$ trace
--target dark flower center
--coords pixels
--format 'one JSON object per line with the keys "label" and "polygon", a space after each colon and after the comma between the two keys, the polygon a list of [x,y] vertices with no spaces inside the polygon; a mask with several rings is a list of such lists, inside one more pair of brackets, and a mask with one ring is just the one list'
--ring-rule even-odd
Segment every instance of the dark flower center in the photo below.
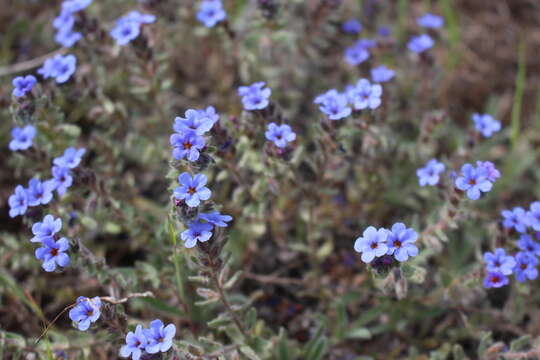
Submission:
{"label": "dark flower center", "polygon": [[377,243],[371,243],[370,247],[372,248],[370,249],[375,249],[379,246],[378,245]]}
{"label": "dark flower center", "polygon": [[140,340],[136,340],[135,346],[139,347],[138,346],[140,345],[141,345],[141,344]]}
{"label": "dark flower center", "polygon": [[468,182],[470,185],[476,185],[476,180],[474,179],[469,179]]}
{"label": "dark flower center", "polygon": [[199,232],[195,232],[193,233],[194,237],[200,237],[201,235],[201,233]]}
{"label": "dark flower center", "polygon": [[501,266],[500,262],[496,261],[495,263],[495,267],[500,267]]}
{"label": "dark flower center", "polygon": [[186,141],[186,142],[183,143],[184,150],[185,149],[187,149],[188,150],[192,148],[192,144]]}
{"label": "dark flower center", "polygon": [[196,188],[194,187],[189,187],[187,191],[189,194],[194,195],[192,194],[196,193]]}
{"label": "dark flower center", "polygon": [[281,138],[282,140],[282,136],[283,135],[280,134],[276,135],[276,139],[280,140]]}
{"label": "dark flower center", "polygon": [[398,240],[394,240],[393,245],[394,247],[398,248],[402,246],[402,242]]}
{"label": "dark flower center", "polygon": [[158,340],[159,343],[163,343],[164,341],[165,340],[161,337],[159,337]]}
{"label": "dark flower center", "polygon": [[86,311],[86,314],[88,317],[93,315],[93,310],[90,309]]}
{"label": "dark flower center", "polygon": [[527,267],[527,265],[523,263],[521,265],[520,263],[520,268],[521,270],[525,270]]}
{"label": "dark flower center", "polygon": [[50,253],[53,257],[58,255],[59,252],[57,248],[52,248],[54,249],[51,249]]}
{"label": "dark flower center", "polygon": [[491,282],[494,283],[499,283],[501,280],[502,279],[498,276],[496,275],[491,277]]}

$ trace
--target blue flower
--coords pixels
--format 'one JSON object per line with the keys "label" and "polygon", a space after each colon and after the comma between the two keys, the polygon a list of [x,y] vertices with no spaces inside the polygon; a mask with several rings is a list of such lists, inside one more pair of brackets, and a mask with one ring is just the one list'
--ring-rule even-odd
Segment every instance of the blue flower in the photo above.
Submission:
{"label": "blue flower", "polygon": [[353,66],[357,66],[366,60],[370,57],[370,52],[369,54],[368,48],[365,43],[361,40],[363,42],[357,42],[351,46],[345,49],[345,53],[344,54],[346,62]]}
{"label": "blue flower", "polygon": [[75,23],[75,17],[73,16],[73,12],[69,11],[62,11],[59,16],[56,17],[53,21],[53,27],[60,31],[63,30],[71,30],[73,27]]}
{"label": "blue flower", "polygon": [[314,103],[320,105],[319,107],[320,111],[327,115],[330,120],[338,120],[346,117],[350,115],[352,111],[348,103],[348,99],[346,95],[341,93],[334,89],[330,89],[325,93],[320,95],[315,98]]}
{"label": "blue flower", "polygon": [[533,239],[530,235],[526,234],[522,234],[517,242],[518,248],[525,252],[529,253],[535,256],[540,256],[540,244],[533,240]]}
{"label": "blue flower", "polygon": [[46,59],[42,67],[38,69],[38,73],[46,79],[50,77],[53,77],[57,83],[63,83],[67,81],[72,75],[76,69],[76,63],[77,61],[75,56],[70,54],[65,56],[58,54],[52,58]]}
{"label": "blue flower", "polygon": [[492,162],[488,161],[478,161],[476,162],[478,170],[484,173],[489,181],[494,182],[501,176],[500,172],[496,169],[494,164]]}
{"label": "blue flower", "polygon": [[431,159],[424,167],[417,170],[416,173],[418,177],[419,181],[419,185],[423,187],[423,186],[428,185],[433,186],[438,184],[440,180],[440,174],[445,171],[445,165],[441,162],[436,159]]}
{"label": "blue flower", "polygon": [[199,159],[200,151],[205,147],[205,141],[203,137],[198,135],[193,131],[189,131],[181,134],[174,133],[170,138],[170,143],[174,148],[172,154],[175,159],[180,160],[185,158],[189,161],[195,161]]}
{"label": "blue flower", "polygon": [[489,192],[492,188],[493,184],[488,180],[486,172],[481,169],[474,168],[471,164],[464,164],[461,169],[461,173],[455,181],[455,185],[459,190],[466,191],[467,196],[472,200],[476,200],[480,198],[481,192]]}
{"label": "blue flower", "polygon": [[514,257],[509,255],[506,255],[505,250],[501,248],[497,248],[493,253],[485,252],[483,257],[486,264],[486,269],[490,272],[499,272],[505,275],[511,275],[516,264]]}
{"label": "blue flower", "polygon": [[242,96],[242,100],[243,106],[245,110],[260,110],[266,108],[269,104],[269,98],[271,95],[271,89],[265,87],[265,82],[258,82],[248,86],[242,86],[238,88],[238,94]]}
{"label": "blue flower", "polygon": [[388,234],[386,242],[388,247],[387,255],[393,255],[396,260],[403,262],[407,260],[409,256],[413,257],[418,254],[418,248],[414,244],[419,236],[413,228],[408,228],[402,223],[395,223]]}
{"label": "blue flower", "polygon": [[29,241],[34,242],[42,242],[45,240],[54,240],[55,234],[61,230],[62,226],[62,222],[61,218],[55,218],[49,214],[44,217],[42,221],[37,223],[33,224],[32,228],[32,232],[35,236]]}
{"label": "blue flower", "polygon": [[29,185],[26,190],[28,197],[28,202],[29,206],[37,206],[41,204],[45,205],[49,203],[53,197],[54,185],[51,181],[47,181],[41,182],[38,178],[34,178],[29,181]]}
{"label": "blue flower", "polygon": [[525,233],[527,229],[528,223],[527,213],[523,208],[519,207],[515,207],[511,210],[504,210],[500,212],[503,217],[503,226],[508,229],[514,228],[517,232],[521,233]]}
{"label": "blue flower", "polygon": [[387,239],[389,235],[389,231],[386,229],[377,229],[373,226],[369,226],[363,233],[363,237],[357,238],[354,245],[354,250],[357,252],[362,253],[361,260],[366,263],[370,263],[375,257],[380,257],[388,253]]}
{"label": "blue flower", "polygon": [[73,147],[68,147],[64,152],[62,156],[56,157],[53,161],[54,165],[61,167],[65,167],[71,169],[75,168],[81,163],[82,157],[85,153],[87,149],[83,148],[77,149]]}
{"label": "blue flower", "polygon": [[76,301],[76,305],[69,312],[69,318],[73,321],[77,323],[77,328],[81,331],[86,331],[90,326],[90,325],[98,320],[101,314],[101,299],[97,296],[91,299],[83,296],[79,296]]}
{"label": "blue flower", "polygon": [[188,224],[188,229],[184,230],[181,234],[181,238],[184,242],[184,246],[187,248],[193,248],[197,243],[197,241],[202,242],[206,242],[211,238],[213,226],[209,223],[205,223],[198,221],[193,221]]}
{"label": "blue flower", "polygon": [[11,131],[12,139],[9,144],[10,151],[25,150],[32,146],[33,140],[36,134],[36,128],[31,125],[27,125],[23,128],[16,127]]}
{"label": "blue flower", "polygon": [[392,79],[395,75],[395,71],[390,69],[383,65],[382,65],[375,68],[371,69],[371,77],[373,81],[378,83],[385,82],[386,82]]}
{"label": "blue flower", "polygon": [[356,19],[353,18],[348,20],[342,24],[342,30],[347,33],[356,34],[357,34],[362,30],[362,26],[360,22]]}
{"label": "blue flower", "polygon": [[186,204],[190,207],[197,207],[200,203],[201,200],[208,200],[211,195],[211,191],[205,186],[207,182],[207,177],[203,174],[196,174],[193,178],[189,173],[185,172],[179,175],[178,179],[180,186],[174,190],[174,194],[175,198],[181,200],[185,200]]}
{"label": "blue flower", "polygon": [[144,329],[143,332],[148,341],[145,350],[150,354],[154,354],[158,352],[167,352],[172,346],[172,341],[174,337],[176,332],[176,328],[174,324],[170,324],[165,327],[161,320],[156,319],[150,323],[150,329]]}
{"label": "blue flower", "polygon": [[116,23],[114,27],[110,32],[111,37],[113,37],[118,45],[125,45],[127,44],[139,36],[142,24],[149,24],[155,22],[156,18],[154,15],[146,14],[141,13],[137,11],[132,11],[116,20]]}
{"label": "blue flower", "polygon": [[66,167],[56,166],[52,166],[52,173],[53,177],[52,179],[54,187],[57,192],[59,196],[62,196],[73,183],[73,179],[71,175],[70,169]]}
{"label": "blue flower", "polygon": [[231,216],[222,214],[218,211],[211,211],[213,212],[204,213],[200,213],[199,215],[199,219],[201,219],[215,226],[220,227],[226,227],[228,226],[227,222],[231,221],[232,217]]}
{"label": "blue flower", "polygon": [[130,12],[123,16],[121,21],[132,21],[141,24],[150,24],[155,22],[156,18],[154,15],[141,13],[141,12],[134,10],[135,11],[130,11]]}
{"label": "blue flower", "polygon": [[509,280],[505,275],[500,272],[488,272],[484,280],[484,287],[487,288],[499,288],[509,283]]}
{"label": "blue flower", "polygon": [[538,271],[536,268],[538,264],[538,259],[533,255],[527,252],[518,252],[515,257],[516,261],[516,265],[514,270],[516,279],[520,282],[525,282],[527,279],[532,280],[536,279],[538,276]]}
{"label": "blue flower", "polygon": [[409,41],[407,45],[408,49],[416,53],[421,53],[429,49],[434,45],[434,41],[433,40],[429,35],[425,34],[419,36],[415,36]]}
{"label": "blue flower", "polygon": [[500,131],[501,127],[501,123],[493,118],[490,114],[479,114],[475,113],[472,115],[472,119],[475,125],[476,130],[480,132],[485,138],[492,136],[496,132]]}
{"label": "blue flower", "polygon": [[32,75],[28,75],[24,77],[23,76],[19,76],[15,78],[12,80],[12,84],[14,88],[12,92],[12,96],[20,97],[24,96],[27,92],[30,92],[37,81],[35,77]]}
{"label": "blue flower", "polygon": [[227,15],[223,8],[222,0],[202,0],[199,6],[199,10],[196,16],[198,21],[199,21],[209,28],[214,27],[218,23],[226,19]]}
{"label": "blue flower", "polygon": [[82,38],[82,34],[79,32],[72,31],[71,29],[69,30],[61,30],[56,33],[54,40],[58,43],[65,47],[71,47]]}
{"label": "blue flower", "polygon": [[62,11],[65,12],[70,12],[72,13],[80,11],[84,9],[92,3],[92,0],[64,0],[62,4]]}
{"label": "blue flower", "polygon": [[387,26],[380,26],[378,30],[378,34],[382,37],[388,37],[391,33],[391,29]]}
{"label": "blue flower", "polygon": [[205,110],[188,109],[185,113],[185,118],[179,117],[175,117],[175,122],[173,126],[173,130],[181,134],[188,131],[194,131],[198,135],[202,135],[211,130],[215,122],[219,119],[219,115],[216,114],[214,108],[210,106]]}
{"label": "blue flower", "polygon": [[529,210],[527,213],[528,224],[536,231],[540,231],[540,202],[536,201],[532,203],[531,202]]}
{"label": "blue flower", "polygon": [[47,272],[51,272],[55,270],[57,266],[64,267],[68,265],[70,261],[69,256],[64,252],[69,249],[69,244],[67,239],[63,237],[57,241],[53,239],[48,238],[44,238],[41,243],[43,246],[35,250],[35,254],[36,258],[43,261],[43,269]]}
{"label": "blue flower", "polygon": [[19,215],[24,215],[29,205],[28,201],[29,202],[27,193],[23,186],[19,185],[15,187],[14,193],[9,197],[8,202],[10,208],[9,213],[9,217],[13,218]]}
{"label": "blue flower", "polygon": [[371,109],[375,109],[380,106],[382,93],[383,92],[381,84],[372,84],[366,79],[360,79],[355,86],[351,86],[347,89],[347,93],[349,100],[353,105],[356,110],[360,110],[368,108]]}
{"label": "blue flower", "polygon": [[296,134],[292,130],[290,126],[286,124],[278,125],[273,122],[268,125],[268,129],[265,133],[266,139],[270,141],[273,141],[276,146],[280,148],[285,148],[288,142],[293,142],[296,138]]}
{"label": "blue flower", "polygon": [[422,16],[418,18],[417,19],[417,24],[422,27],[428,28],[432,28],[434,29],[442,27],[444,23],[444,19],[442,17],[434,15],[430,13],[427,13]]}
{"label": "blue flower", "polygon": [[133,360],[139,360],[148,343],[148,340],[144,334],[143,330],[141,325],[137,325],[135,331],[136,332],[129,332],[126,336],[126,345],[123,345],[120,350],[120,356],[125,357],[131,356]]}

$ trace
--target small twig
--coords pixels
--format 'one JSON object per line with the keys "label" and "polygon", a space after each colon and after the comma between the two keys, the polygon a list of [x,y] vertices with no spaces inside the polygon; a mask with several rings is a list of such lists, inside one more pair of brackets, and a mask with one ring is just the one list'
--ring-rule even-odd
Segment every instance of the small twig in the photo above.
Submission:
{"label": "small twig", "polygon": [[284,285],[304,285],[305,281],[301,279],[289,278],[283,278],[278,276],[272,275],[265,275],[257,274],[249,272],[246,272],[245,275],[246,278],[252,279],[262,283],[266,283]]}
{"label": "small twig", "polygon": [[67,49],[61,48],[52,52],[34,59],[29,60],[18,63],[11,65],[0,67],[0,76],[4,76],[22,72],[30,70],[39,66],[43,63],[46,59],[55,55],[64,53]]}

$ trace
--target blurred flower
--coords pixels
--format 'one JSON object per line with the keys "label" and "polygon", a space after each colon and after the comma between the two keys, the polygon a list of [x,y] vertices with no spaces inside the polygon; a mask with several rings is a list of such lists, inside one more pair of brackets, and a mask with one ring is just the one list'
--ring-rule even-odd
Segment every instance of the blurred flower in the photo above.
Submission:
{"label": "blurred flower", "polygon": [[97,296],[91,299],[83,296],[79,296],[76,302],[76,306],[72,308],[69,312],[69,316],[71,320],[77,323],[77,326],[80,331],[86,331],[90,326],[90,325],[98,320],[101,314],[100,307],[101,309],[101,299]]}
{"label": "blurred flower", "polygon": [[505,250],[501,248],[497,248],[493,253],[485,252],[483,257],[486,264],[486,269],[490,272],[499,272],[505,275],[511,275],[516,264],[514,257],[509,255],[506,255]]}
{"label": "blurred flower", "polygon": [[520,282],[525,282],[527,279],[532,280],[536,279],[538,276],[538,271],[536,268],[538,264],[538,259],[534,256],[527,252],[518,252],[515,257],[516,265],[514,270],[516,279]]}
{"label": "blurred flower", "polygon": [[419,185],[423,187],[423,186],[428,185],[433,186],[438,184],[440,180],[440,174],[445,171],[445,165],[441,162],[436,159],[431,159],[424,167],[417,170],[416,173],[419,179]]}
{"label": "blurred flower", "polygon": [[369,58],[370,54],[368,49],[375,46],[376,42],[370,39],[360,39],[351,46],[345,49],[345,58],[346,62],[353,66],[357,66]]}
{"label": "blurred flower", "polygon": [[418,18],[417,19],[417,24],[422,27],[428,28],[432,28],[434,29],[442,27],[444,23],[444,19],[442,17],[434,15],[430,13],[427,13],[422,16]]}
{"label": "blurred flower", "polygon": [[54,240],[54,235],[61,230],[62,226],[62,222],[61,218],[56,218],[49,214],[44,217],[42,221],[37,223],[33,224],[32,228],[32,232],[35,236],[29,241],[34,242],[42,242],[47,239]]}
{"label": "blurred flower", "polygon": [[493,133],[498,132],[501,128],[501,123],[493,118],[490,114],[478,114],[476,113],[472,115],[472,119],[475,125],[476,130],[480,132],[484,137],[489,137],[493,135]]}
{"label": "blurred flower", "polygon": [[226,19],[227,15],[223,8],[222,0],[202,0],[199,6],[199,10],[196,16],[199,21],[209,28],[214,27],[218,23]]}
{"label": "blurred flower", "polygon": [[148,341],[145,349],[149,354],[153,354],[159,352],[166,352],[170,349],[172,345],[172,341],[174,337],[176,332],[176,328],[174,324],[170,324],[165,327],[162,321],[157,319],[150,323],[150,329],[144,329],[143,332]]}
{"label": "blurred flower", "polygon": [[132,11],[116,20],[116,23],[114,27],[110,32],[111,37],[113,37],[118,45],[122,46],[127,44],[138,37],[140,33],[141,26],[144,24],[149,24],[155,22],[156,18],[154,15],[146,14],[141,13],[137,11]]}
{"label": "blurred flower", "polygon": [[129,357],[131,356],[133,360],[139,360],[148,343],[147,339],[143,332],[142,326],[137,324],[135,332],[129,332],[126,336],[126,345],[123,345],[120,350],[120,357]]}
{"label": "blurred flower", "polygon": [[509,283],[509,279],[503,274],[499,272],[488,272],[484,280],[484,287],[489,288],[499,288]]}
{"label": "blurred flower", "polygon": [[492,162],[488,161],[478,161],[476,162],[478,170],[484,172],[487,177],[488,181],[495,182],[501,175],[499,171]]}
{"label": "blurred flower", "polygon": [[268,129],[265,133],[266,139],[270,141],[273,141],[276,146],[280,148],[285,148],[288,142],[292,142],[296,139],[296,135],[289,125],[285,124],[279,125],[273,122],[268,125]]}
{"label": "blurred flower", "polygon": [[23,128],[16,127],[11,131],[12,139],[9,144],[10,151],[25,150],[31,147],[36,133],[36,128],[31,125],[27,125]]}
{"label": "blurred flower", "polygon": [[242,86],[238,88],[238,94],[242,96],[242,100],[243,106],[245,110],[260,110],[266,108],[269,104],[269,98],[271,94],[271,89],[265,88],[265,82],[258,82],[248,86]]}
{"label": "blurred flower", "polygon": [[70,29],[68,30],[72,29],[75,23],[75,19],[73,15],[73,12],[63,10],[53,21],[53,27],[60,31],[61,30]]}
{"label": "blurred flower", "polygon": [[63,252],[69,249],[69,244],[67,239],[63,237],[57,241],[50,238],[44,238],[41,244],[44,245],[36,250],[35,253],[36,258],[43,261],[42,268],[47,272],[51,272],[55,270],[57,266],[64,267],[68,265],[70,260],[68,255]]}
{"label": "blurred flower", "polygon": [[395,75],[395,71],[390,69],[383,65],[382,65],[375,68],[371,69],[371,77],[373,81],[378,83],[385,82],[386,82],[392,79]]}
{"label": "blurred flower", "polygon": [[530,226],[536,231],[540,231],[540,202],[536,201],[532,203],[531,202],[529,210],[527,213],[527,218],[529,226]]}
{"label": "blurred flower", "polygon": [[349,100],[356,110],[360,110],[368,108],[371,109],[375,109],[379,107],[381,103],[381,98],[383,90],[380,84],[372,84],[366,79],[360,79],[355,86],[351,86],[347,89],[347,93]]}
{"label": "blurred flower", "polygon": [[73,179],[70,172],[70,168],[58,166],[53,166],[52,169],[53,181],[54,187],[57,192],[59,196],[62,196],[73,183]]}
{"label": "blurred flower", "polygon": [[82,34],[79,32],[77,32],[69,30],[65,31],[66,30],[61,30],[56,33],[54,40],[58,43],[65,47],[71,47],[82,38]]}
{"label": "blurred flower", "polygon": [[535,256],[540,256],[540,244],[533,240],[533,239],[530,235],[526,234],[522,234],[521,233],[520,238],[517,242],[517,244],[518,248],[525,252],[529,253]]}
{"label": "blurred flower", "polygon": [[46,79],[50,77],[54,77],[57,83],[63,83],[67,81],[72,75],[76,69],[76,57],[70,54],[64,56],[60,54],[56,54],[53,58],[46,59],[42,67],[38,69],[38,73]]}
{"label": "blurred flower", "polygon": [[197,243],[197,241],[202,242],[206,242],[211,238],[213,226],[209,223],[205,223],[198,221],[193,221],[188,224],[188,229],[184,230],[181,234],[181,239],[185,241],[184,246],[187,248],[193,248]]}
{"label": "blurred flower", "polygon": [[179,133],[183,133],[187,131],[194,131],[198,135],[202,135],[210,130],[213,126],[215,122],[219,119],[219,115],[216,114],[214,108],[210,106],[205,110],[188,109],[185,113],[185,118],[180,117],[176,117],[173,127],[174,131]]}
{"label": "blurred flower", "polygon": [[128,13],[121,18],[116,21],[129,21],[141,24],[150,24],[155,22],[156,18],[154,15],[149,14],[145,14],[135,10],[133,10]]}
{"label": "blurred flower", "polygon": [[92,3],[92,0],[64,0],[62,4],[62,11],[74,13],[80,11],[84,9]]}
{"label": "blurred flower", "polygon": [[228,226],[227,222],[231,221],[232,217],[231,216],[222,214],[218,211],[213,211],[211,212],[205,213],[201,213],[199,214],[199,218],[215,226],[220,227],[226,227]]}
{"label": "blurred flower", "polygon": [[352,111],[348,103],[348,99],[346,95],[341,93],[334,89],[331,89],[315,98],[314,103],[320,105],[319,107],[320,111],[327,115],[330,120],[338,120],[346,117],[350,115]]}
{"label": "blurred flower", "polygon": [[503,217],[503,226],[508,229],[514,228],[517,232],[521,233],[525,233],[527,229],[528,224],[527,213],[523,208],[519,207],[515,207],[511,210],[504,210],[500,212]]}
{"label": "blurred flower", "polygon": [[387,26],[380,26],[378,30],[378,34],[382,37],[388,37],[391,33],[391,31],[389,27]]}
{"label": "blurred flower", "polygon": [[347,33],[356,34],[357,34],[362,30],[362,26],[360,22],[357,19],[353,18],[348,20],[342,24],[342,30]]}
{"label": "blurred flower", "polygon": [[412,37],[410,41],[409,41],[407,45],[408,49],[416,53],[421,53],[429,49],[434,45],[434,41],[433,40],[430,36],[426,34],[421,34],[423,35]]}
{"label": "blurred flower", "polygon": [[73,147],[68,147],[64,152],[62,156],[56,157],[53,161],[54,164],[60,167],[64,167],[72,169],[77,167],[81,163],[82,157],[85,153],[87,149],[83,148],[77,149]]}
{"label": "blurred flower", "polygon": [[32,75],[28,75],[26,76],[20,76],[16,77],[12,80],[12,84],[14,88],[12,92],[12,96],[20,97],[24,96],[27,92],[30,92],[37,81],[35,77]]}
{"label": "blurred flower", "polygon": [[467,196],[472,200],[476,200],[480,198],[481,192],[489,192],[492,188],[493,184],[488,180],[486,172],[481,169],[474,168],[471,164],[464,164],[461,169],[461,173],[455,181],[455,185],[459,190],[466,191]]}
{"label": "blurred flower", "polygon": [[9,217],[13,218],[19,215],[24,215],[29,205],[28,201],[29,202],[27,193],[23,186],[19,185],[15,187],[14,193],[9,197],[8,202],[10,208],[9,213]]}
{"label": "blurred flower", "polygon": [[213,125],[217,122],[219,121],[219,114],[218,114],[213,106],[209,106],[205,109],[201,109],[197,110],[201,119],[201,121],[205,122],[209,122]]}
{"label": "blurred flower", "polygon": [[205,186],[207,182],[207,177],[203,174],[196,174],[193,178],[188,172],[184,172],[179,175],[178,179],[180,186],[174,190],[174,198],[181,200],[185,200],[186,204],[190,207],[197,207],[200,203],[201,200],[208,200],[211,195],[211,191]]}
{"label": "blurred flower", "polygon": [[34,178],[29,181],[29,185],[26,190],[28,197],[28,202],[29,206],[37,206],[41,204],[45,205],[50,202],[53,196],[54,185],[51,181],[47,181],[41,182],[38,178]]}
{"label": "blurred flower", "polygon": [[197,135],[194,131],[188,131],[181,134],[176,133],[171,135],[170,140],[170,144],[174,147],[172,155],[176,160],[180,160],[185,158],[189,161],[195,161],[199,159],[200,154],[200,150],[202,150],[205,145],[205,139],[201,136]]}
{"label": "blurred flower", "polygon": [[357,238],[354,245],[354,250],[359,253],[361,253],[361,260],[366,263],[370,263],[375,257],[380,257],[384,255],[388,252],[387,239],[389,235],[389,230],[381,228],[377,230],[374,226],[369,226],[363,233],[363,237]]}
{"label": "blurred flower", "polygon": [[393,255],[396,260],[403,262],[407,260],[409,256],[413,257],[418,254],[418,249],[414,243],[417,239],[418,235],[414,229],[408,228],[402,223],[395,223],[388,234],[387,240],[388,250],[387,255]]}

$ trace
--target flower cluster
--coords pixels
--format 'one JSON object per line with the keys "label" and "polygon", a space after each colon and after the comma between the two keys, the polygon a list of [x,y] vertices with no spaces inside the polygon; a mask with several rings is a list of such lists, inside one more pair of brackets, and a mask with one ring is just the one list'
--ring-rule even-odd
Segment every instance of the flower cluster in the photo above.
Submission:
{"label": "flower cluster", "polygon": [[361,39],[356,41],[353,45],[345,49],[344,57],[346,62],[352,66],[356,66],[362,63],[367,60],[370,56],[369,49],[374,47],[378,44],[375,40],[369,39]]}
{"label": "flower cluster", "polygon": [[76,324],[77,328],[81,331],[87,331],[90,325],[98,320],[101,314],[101,300],[99,297],[89,298],[83,296],[79,296],[76,301],[76,305],[69,311],[69,316],[72,321]]}
{"label": "flower cluster", "polygon": [[126,336],[126,344],[121,347],[119,355],[126,358],[131,356],[133,360],[139,360],[144,352],[151,354],[155,354],[159,352],[166,353],[173,345],[172,341],[176,333],[176,328],[174,324],[168,324],[166,327],[161,320],[157,319],[151,322],[149,328],[144,329],[140,324],[136,326],[135,332],[130,331]]}
{"label": "flower cluster", "polygon": [[218,23],[225,20],[227,16],[225,11],[221,0],[202,0],[199,6],[199,10],[196,16],[198,21],[199,21],[209,28],[213,27]]}
{"label": "flower cluster", "polygon": [[69,242],[67,238],[63,237],[58,239],[57,233],[62,229],[62,222],[60,218],[55,219],[52,215],[46,215],[41,222],[35,223],[32,227],[32,231],[34,236],[30,241],[41,243],[42,247],[36,249],[35,254],[36,258],[43,261],[42,267],[47,272],[51,272],[55,270],[57,266],[64,267],[68,265],[70,261],[69,256],[65,253],[69,248]]}
{"label": "flower cluster", "polygon": [[417,241],[418,235],[414,229],[408,228],[402,223],[395,223],[390,230],[383,228],[377,229],[370,225],[363,233],[362,237],[357,238],[354,244],[354,250],[361,254],[361,260],[366,263],[371,263],[371,261],[377,257],[381,257],[385,255],[392,255],[397,261],[402,262],[406,261],[410,257],[415,257],[418,253],[418,249],[414,243]]}
{"label": "flower cluster", "polygon": [[540,231],[540,202],[536,201],[531,203],[528,211],[527,211],[521,207],[515,207],[510,210],[504,210],[500,213],[503,217],[502,224],[504,228],[513,229],[519,233],[526,233],[529,227],[530,228],[535,231]]}
{"label": "flower cluster", "polygon": [[269,104],[269,99],[271,95],[271,89],[266,87],[265,82],[257,82],[247,86],[242,86],[238,88],[238,93],[242,98],[242,103],[245,110],[261,110],[266,108]]}
{"label": "flower cluster", "polygon": [[71,47],[82,38],[82,34],[74,30],[75,22],[75,13],[76,13],[84,9],[92,3],[92,0],[63,0],[61,13],[53,21],[53,26],[56,30],[55,41],[65,47]]}
{"label": "flower cluster", "polygon": [[476,130],[481,133],[485,138],[490,137],[501,129],[501,123],[493,118],[490,114],[478,114],[476,113],[472,115],[472,119],[474,123]]}
{"label": "flower cluster", "polygon": [[456,178],[455,183],[456,188],[466,192],[468,198],[472,200],[480,199],[481,193],[489,192],[492,188],[494,183],[500,176],[500,172],[495,167],[493,163],[486,161],[487,162],[478,161],[476,167],[470,164],[464,164],[461,169],[461,174]]}
{"label": "flower cluster", "polygon": [[110,32],[111,37],[115,40],[117,44],[122,46],[126,45],[139,36],[141,29],[142,24],[149,24],[155,22],[156,18],[154,15],[146,14],[141,13],[137,11],[132,11],[117,19],[114,27]]}
{"label": "flower cluster", "polygon": [[427,186],[425,185],[433,186],[438,184],[440,180],[440,174],[445,171],[445,165],[441,162],[436,159],[432,159],[422,168],[418,169],[416,173],[418,177],[420,187]]}
{"label": "flower cluster", "polygon": [[213,125],[219,120],[219,116],[213,107],[209,106],[204,110],[190,109],[185,112],[185,118],[180,117],[176,117],[173,127],[175,133],[170,138],[170,143],[173,147],[173,157],[177,160],[186,159],[189,161],[197,161],[206,143],[205,139],[203,135],[212,129]]}

